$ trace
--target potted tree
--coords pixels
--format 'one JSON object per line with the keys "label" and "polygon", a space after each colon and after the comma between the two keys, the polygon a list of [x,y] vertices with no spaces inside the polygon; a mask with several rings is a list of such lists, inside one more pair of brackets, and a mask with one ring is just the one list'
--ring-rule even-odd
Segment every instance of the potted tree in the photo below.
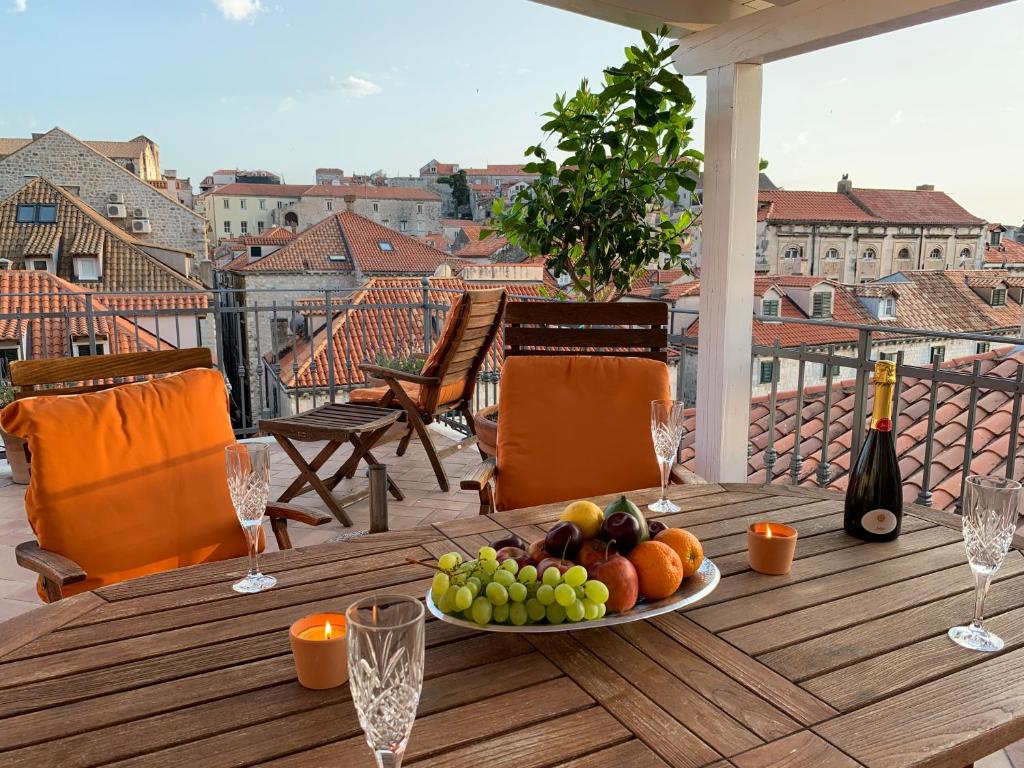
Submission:
{"label": "potted tree", "polygon": [[[3,442],[7,460],[11,468],[13,483],[27,485],[30,478],[26,441],[8,433],[0,427],[0,438]],[[15,389],[8,379],[5,377],[0,379],[0,410],[15,400]]]}
{"label": "potted tree", "polygon": [[481,231],[481,239],[497,230],[532,257],[545,256],[548,270],[568,278],[568,295],[579,301],[614,301],[627,294],[634,283],[651,265],[688,268],[682,246],[695,217],[687,208],[673,218],[666,209],[680,198],[680,190],[695,191],[703,157],[701,152],[691,147],[694,99],[680,75],[671,69],[671,56],[678,46],[667,43],[668,28],[661,28],[656,36],[644,31],[642,45],[627,47],[625,64],[605,69],[603,86],[596,90],[584,79],[573,96],[558,95],[543,127],[548,142],[567,156],[558,164],[541,143],[529,147],[525,154],[532,159],[523,170],[540,175],[531,187],[523,190],[509,203],[497,198],[493,206],[493,228]]}
{"label": "potted tree", "polygon": [[[624,296],[650,266],[679,267],[690,273],[682,248],[695,217],[687,208],[674,217],[667,212],[683,190],[694,193],[704,155],[691,147],[694,100],[680,75],[671,69],[671,57],[677,46],[667,42],[668,29],[664,27],[653,35],[644,31],[642,44],[626,48],[624,64],[606,69],[602,86],[596,90],[584,79],[573,96],[558,95],[543,127],[547,141],[566,157],[558,164],[541,143],[529,147],[524,154],[532,159],[523,170],[540,175],[530,188],[524,189],[508,204],[500,198],[493,203],[493,226],[480,232],[481,239],[497,231],[532,257],[544,256],[547,269],[568,278],[567,297],[586,302],[614,301]],[[496,448],[497,406],[476,413],[474,421],[482,452],[491,456]]]}

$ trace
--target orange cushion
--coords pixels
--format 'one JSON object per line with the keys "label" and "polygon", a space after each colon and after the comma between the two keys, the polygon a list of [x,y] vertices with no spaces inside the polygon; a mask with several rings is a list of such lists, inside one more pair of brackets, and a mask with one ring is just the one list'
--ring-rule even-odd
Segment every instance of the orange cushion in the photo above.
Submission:
{"label": "orange cushion", "polygon": [[32,478],[25,497],[26,513],[41,547],[66,556],[83,567],[89,578],[63,590],[68,595],[162,570],[246,555],[245,537],[234,513],[226,483],[224,447],[234,441],[223,378],[215,370],[195,369],[177,375],[80,395],[30,398],[16,401],[0,413],[0,422],[8,432],[27,439],[32,456]]}
{"label": "orange cushion", "polygon": [[579,356],[519,356],[507,358],[503,366],[498,407],[496,505],[500,511],[660,485],[660,475],[650,432],[650,401],[671,398],[667,365],[662,362],[638,358]]}
{"label": "orange cushion", "polygon": [[[396,405],[397,403],[389,386],[371,387],[354,389],[349,394],[349,402],[387,407]],[[460,381],[442,385],[438,403],[442,404],[460,399],[466,383]],[[423,404],[420,399],[420,385],[407,382],[399,382],[412,401],[422,408]]]}

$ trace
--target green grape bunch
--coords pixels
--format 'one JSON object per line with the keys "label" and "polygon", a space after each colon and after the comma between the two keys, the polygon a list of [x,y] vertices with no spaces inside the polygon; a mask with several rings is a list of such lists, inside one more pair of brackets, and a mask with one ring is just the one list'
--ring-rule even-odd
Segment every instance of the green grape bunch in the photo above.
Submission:
{"label": "green grape bunch", "polygon": [[445,614],[484,626],[491,624],[502,624],[516,626],[571,623],[597,620],[605,616],[609,590],[603,582],[589,578],[585,568],[577,565],[562,573],[556,567],[550,567],[540,574],[532,564],[521,567],[513,558],[498,563],[496,549],[486,546],[479,549],[477,559],[465,560],[458,552],[450,552],[440,556],[431,587],[431,596],[435,605]]}

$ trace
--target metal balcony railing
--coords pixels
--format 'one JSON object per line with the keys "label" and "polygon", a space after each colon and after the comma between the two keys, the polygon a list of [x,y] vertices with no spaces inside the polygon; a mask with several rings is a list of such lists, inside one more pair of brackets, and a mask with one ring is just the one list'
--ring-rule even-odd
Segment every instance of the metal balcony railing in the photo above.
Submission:
{"label": "metal balcony railing", "polygon": [[[306,288],[212,289],[202,293],[205,302],[180,302],[180,293],[119,294],[113,293],[9,294],[9,302],[27,307],[25,312],[0,314],[0,371],[3,360],[108,353],[187,346],[209,346],[230,386],[232,419],[238,436],[255,434],[259,419],[297,412],[330,401],[344,400],[352,389],[373,384],[360,370],[360,364],[389,358],[406,363],[429,352],[459,291],[435,287],[425,280],[402,287],[310,290]],[[961,478],[970,472],[978,445],[974,443],[979,401],[997,392],[1010,416],[1002,444],[1006,461],[999,471],[1017,475],[1021,401],[1024,390],[1024,366],[1015,360],[1011,374],[990,372],[981,358],[957,367],[944,364],[938,348],[951,358],[973,353],[979,347],[1024,346],[1024,339],[996,334],[973,334],[818,320],[754,316],[757,321],[799,331],[804,343],[795,346],[751,344],[751,379],[757,407],[768,412],[752,441],[750,453],[764,454],[759,470],[766,481],[834,486],[848,470],[848,461],[836,463],[837,440],[854,457],[865,436],[873,363],[882,353],[897,361],[897,410],[905,382],[911,382],[925,405],[914,405],[913,433],[921,435],[918,503],[931,504],[936,451],[947,447],[935,440],[947,399],[967,400]],[[677,398],[695,405],[697,337],[685,334],[697,312],[672,308],[671,364]],[[496,404],[499,398],[503,340],[500,332],[477,379],[475,408]],[[461,416],[452,413],[442,419],[450,428],[469,431]],[[835,409],[838,398],[853,405],[848,412]],[[834,340],[838,329],[845,333],[845,341]]]}

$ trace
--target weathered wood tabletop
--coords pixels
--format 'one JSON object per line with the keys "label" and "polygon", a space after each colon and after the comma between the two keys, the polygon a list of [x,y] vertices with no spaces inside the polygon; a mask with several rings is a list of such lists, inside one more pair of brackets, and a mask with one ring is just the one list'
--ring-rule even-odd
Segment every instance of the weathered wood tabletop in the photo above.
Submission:
{"label": "weathered wood tabletop", "polygon": [[[863,545],[842,533],[841,498],[822,492],[776,487],[709,485],[672,487],[671,494],[684,510],[666,521],[693,529],[724,574],[718,589],[690,611],[608,629],[531,636],[467,631],[435,620],[428,621],[426,679],[406,765],[610,768],[614,766],[835,767],[962,766],[1024,735],[1024,556],[1011,550],[988,599],[992,626],[1007,642],[1007,651],[994,655],[971,654],[946,639],[946,628],[973,615],[973,583],[954,516],[912,508],[897,542]],[[423,595],[431,575],[405,559],[435,557],[454,547],[471,553],[505,527],[531,539],[554,521],[562,505],[467,519],[265,556],[265,569],[280,579],[276,590],[240,597],[229,588],[245,567],[237,560],[160,574],[67,599],[0,625],[0,766],[372,766],[347,687],[316,693],[296,684],[286,631],[292,620],[317,610],[338,610],[375,589]],[[800,530],[797,560],[789,576],[766,577],[747,570],[744,532],[751,521],[785,521]],[[630,494],[640,503],[657,498],[653,491]]]}

